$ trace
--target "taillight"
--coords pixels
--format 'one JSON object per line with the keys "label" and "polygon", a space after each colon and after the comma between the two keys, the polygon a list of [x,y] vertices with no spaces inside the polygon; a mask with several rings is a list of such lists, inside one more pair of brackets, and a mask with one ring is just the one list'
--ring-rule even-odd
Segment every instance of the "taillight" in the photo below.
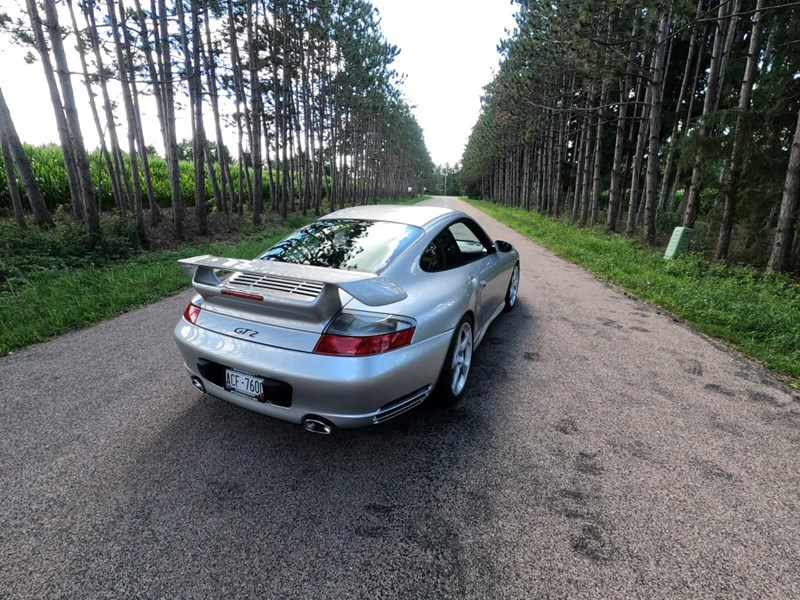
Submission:
{"label": "taillight", "polygon": [[226,289],[222,289],[221,292],[222,295],[234,297],[244,299],[258,301],[263,301],[263,296],[255,294],[240,292],[233,290]]}
{"label": "taillight", "polygon": [[351,311],[341,311],[328,326],[317,343],[313,353],[319,354],[349,356],[366,356],[378,354],[401,348],[410,344],[414,334],[416,323],[413,319],[391,315]]}
{"label": "taillight", "polygon": [[190,302],[187,306],[183,314],[183,318],[189,322],[195,324],[199,316],[201,311],[200,307]]}

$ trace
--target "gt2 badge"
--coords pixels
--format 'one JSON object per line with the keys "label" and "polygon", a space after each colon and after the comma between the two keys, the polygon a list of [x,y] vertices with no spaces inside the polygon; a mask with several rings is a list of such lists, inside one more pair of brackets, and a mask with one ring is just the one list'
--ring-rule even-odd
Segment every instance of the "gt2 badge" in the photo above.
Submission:
{"label": "gt2 badge", "polygon": [[236,328],[233,332],[239,335],[248,337],[252,338],[257,337],[258,331],[245,328]]}

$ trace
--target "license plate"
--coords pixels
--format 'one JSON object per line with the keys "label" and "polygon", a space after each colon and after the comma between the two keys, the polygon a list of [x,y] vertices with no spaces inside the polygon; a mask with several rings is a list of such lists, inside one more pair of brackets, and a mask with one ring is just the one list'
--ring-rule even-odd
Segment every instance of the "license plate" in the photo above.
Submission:
{"label": "license plate", "polygon": [[227,390],[234,391],[259,400],[259,396],[263,397],[263,385],[264,379],[251,375],[230,369],[226,369],[226,377],[225,386]]}

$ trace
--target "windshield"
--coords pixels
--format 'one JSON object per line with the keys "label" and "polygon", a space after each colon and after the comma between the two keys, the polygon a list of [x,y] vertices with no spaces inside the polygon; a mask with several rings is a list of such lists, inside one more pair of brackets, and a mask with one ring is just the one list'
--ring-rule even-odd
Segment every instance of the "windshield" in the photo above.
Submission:
{"label": "windshield", "polygon": [[421,235],[422,231],[417,227],[391,222],[359,220],[321,220],[311,224],[278,243],[261,255],[260,259],[349,270],[356,270],[377,273],[383,269]]}

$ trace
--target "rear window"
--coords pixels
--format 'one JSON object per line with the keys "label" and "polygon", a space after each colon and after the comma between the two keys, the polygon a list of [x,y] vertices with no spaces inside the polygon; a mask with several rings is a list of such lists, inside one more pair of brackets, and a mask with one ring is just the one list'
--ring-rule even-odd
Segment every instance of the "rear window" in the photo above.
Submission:
{"label": "rear window", "polygon": [[265,260],[272,260],[289,263],[377,273],[386,267],[416,239],[421,235],[422,231],[416,227],[392,222],[342,219],[316,221],[273,246],[258,258]]}

